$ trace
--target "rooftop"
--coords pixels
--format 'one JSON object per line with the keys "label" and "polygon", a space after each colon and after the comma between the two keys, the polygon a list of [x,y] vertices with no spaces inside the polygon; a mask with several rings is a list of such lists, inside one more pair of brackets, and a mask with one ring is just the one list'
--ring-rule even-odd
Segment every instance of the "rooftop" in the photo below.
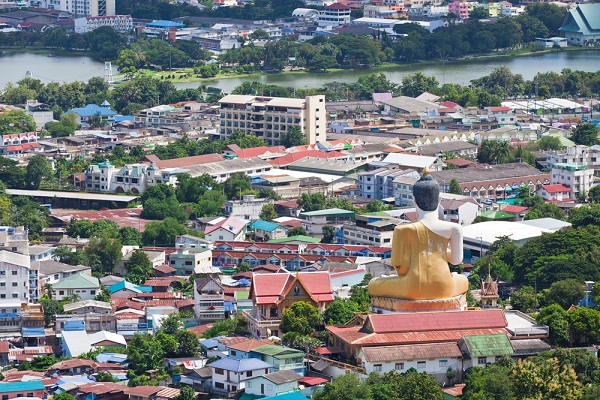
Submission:
{"label": "rooftop", "polygon": [[463,339],[469,351],[471,357],[489,356],[510,355],[514,353],[513,349],[506,334],[495,334],[493,335],[487,335],[465,336]]}
{"label": "rooftop", "polygon": [[526,163],[514,163],[502,164],[491,166],[472,167],[468,168],[431,172],[431,176],[439,182],[449,182],[454,178],[460,183],[478,182],[499,179],[506,179],[515,178],[515,183],[517,178],[522,177],[542,175],[542,172]]}
{"label": "rooftop", "polygon": [[116,202],[124,202],[128,203],[135,200],[140,196],[116,195],[102,194],[94,193],[72,192],[59,191],[41,190],[6,189],[6,193],[12,196],[22,196],[37,197],[52,198],[54,197],[66,199],[70,199],[87,200],[91,201],[95,200],[99,201]]}
{"label": "rooftop", "polygon": [[256,358],[244,359],[240,360],[228,358],[222,358],[207,365],[212,368],[218,368],[229,371],[239,372],[252,371],[254,370],[269,369],[273,367],[272,365],[261,360]]}
{"label": "rooftop", "polygon": [[52,285],[52,290],[63,289],[79,289],[86,288],[96,289],[100,287],[100,284],[98,278],[85,274],[80,272],[69,276]]}
{"label": "rooftop", "polygon": [[390,362],[398,360],[430,359],[441,358],[460,358],[463,354],[455,343],[433,343],[431,344],[403,345],[397,346],[387,346],[368,348],[363,349],[366,361],[371,362]]}

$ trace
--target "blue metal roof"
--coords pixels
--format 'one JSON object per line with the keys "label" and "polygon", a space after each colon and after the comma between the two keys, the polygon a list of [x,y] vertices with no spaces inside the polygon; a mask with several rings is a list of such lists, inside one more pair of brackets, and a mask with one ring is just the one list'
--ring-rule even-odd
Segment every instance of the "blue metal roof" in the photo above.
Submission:
{"label": "blue metal roof", "polygon": [[144,286],[136,285],[125,280],[123,280],[112,285],[107,288],[112,294],[118,291],[126,289],[132,291],[136,293],[148,293],[152,291],[152,288],[148,286]]}
{"label": "blue metal roof", "polygon": [[45,387],[41,380],[31,380],[33,381],[19,382],[0,383],[0,393],[6,393],[23,391],[24,392],[34,390],[41,390],[45,389]]}
{"label": "blue metal roof", "polygon": [[294,392],[290,392],[281,394],[275,396],[265,397],[260,400],[305,400],[308,398],[307,397],[303,395],[298,391],[292,391]]}
{"label": "blue metal roof", "polygon": [[261,360],[256,358],[244,359],[241,360],[228,358],[222,358],[208,365],[208,366],[236,372],[241,372],[248,371],[271,368],[274,366]]}
{"label": "blue metal roof", "polygon": [[254,229],[263,230],[269,232],[271,232],[277,229],[281,225],[276,223],[263,220],[257,220],[253,222],[249,225]]}
{"label": "blue metal roof", "polygon": [[116,115],[117,113],[110,109],[105,107],[101,107],[95,104],[89,104],[82,108],[74,108],[67,112],[70,113],[75,113],[83,117],[91,117],[97,115],[103,116],[103,117]]}
{"label": "blue metal roof", "polygon": [[165,28],[181,28],[185,26],[183,23],[173,22],[175,21],[161,20],[157,20],[147,24],[146,26],[150,27]]}

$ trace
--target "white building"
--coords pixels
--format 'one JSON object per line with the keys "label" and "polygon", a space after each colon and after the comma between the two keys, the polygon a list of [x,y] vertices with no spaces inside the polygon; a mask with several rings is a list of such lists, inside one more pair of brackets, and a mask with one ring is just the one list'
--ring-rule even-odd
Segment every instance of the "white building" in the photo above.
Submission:
{"label": "white building", "polygon": [[206,227],[205,232],[205,238],[212,241],[243,241],[245,238],[246,228],[248,221],[243,220],[233,217],[229,217],[219,221],[216,224]]}
{"label": "white building", "polygon": [[234,393],[245,388],[245,382],[250,378],[267,374],[271,371],[272,365],[256,358],[240,359],[222,358],[208,365],[212,371],[212,392],[220,394],[227,394]]}
{"label": "white building", "polygon": [[246,381],[245,388],[245,393],[264,396],[268,397],[275,396],[285,393],[291,392],[298,389],[298,380],[302,378],[302,376],[295,372],[290,370],[280,370],[272,373],[250,378]]}
{"label": "white building", "polygon": [[588,194],[593,182],[594,170],[587,168],[583,165],[578,165],[557,163],[553,165],[551,174],[551,184],[561,184],[572,187],[574,199]]}
{"label": "white building", "polygon": [[467,196],[455,195],[444,193],[442,196],[438,209],[440,218],[446,221],[457,223],[464,226],[470,225],[473,221],[480,213],[479,203],[475,200]]}
{"label": "white building", "polygon": [[220,321],[225,319],[224,299],[224,294],[223,287],[221,286],[219,278],[208,277],[204,278],[196,278],[194,281],[194,312],[199,324],[204,324],[216,321]]}
{"label": "white building", "polygon": [[0,300],[10,299],[23,301],[27,302],[31,299],[30,294],[30,288],[35,291],[36,297],[38,288],[37,275],[34,283],[30,281],[30,261],[28,256],[14,252],[4,250],[0,250]]}
{"label": "white building", "polygon": [[418,178],[413,177],[399,176],[394,179],[395,189],[394,191],[395,205],[405,207],[414,205],[414,199],[412,190],[414,185]]}
{"label": "white building", "polygon": [[554,184],[550,185],[544,185],[535,192],[545,200],[549,202],[573,202],[574,200],[571,187],[564,184]]}
{"label": "white building", "polygon": [[416,170],[396,169],[392,169],[383,167],[375,170],[361,172],[357,174],[358,178],[358,195],[365,198],[382,200],[383,199],[391,199],[396,197],[397,187],[396,178],[413,179],[411,178],[419,179],[419,174]]}
{"label": "white building", "polygon": [[364,245],[382,247],[391,247],[394,229],[397,225],[408,222],[394,218],[380,218],[373,220],[375,218],[364,215],[356,215],[356,222],[347,222],[342,226],[343,234],[343,240],[344,244],[357,245]]}
{"label": "white building", "polygon": [[351,9],[347,5],[340,3],[333,3],[325,8],[320,14],[318,18],[318,26],[323,27],[338,27],[350,24]]}
{"label": "white building", "polygon": [[179,248],[177,251],[169,255],[169,264],[171,267],[176,269],[175,274],[185,276],[191,275],[193,273],[202,274],[219,272],[218,270],[213,268],[212,263],[212,250],[201,247],[195,248],[191,247],[186,249]]}
{"label": "white building", "polygon": [[52,9],[68,12],[76,18],[82,17],[113,16],[116,14],[115,9],[115,0],[33,0],[28,1],[32,7]]}
{"label": "white building", "polygon": [[227,95],[220,100],[220,130],[222,139],[227,139],[233,131],[238,130],[255,135],[264,140],[269,145],[279,145],[284,134],[293,127],[298,126],[304,134],[307,142],[311,144],[326,140],[326,121],[325,96],[320,95],[308,97],[301,99],[261,96],[239,95]]}
{"label": "white building", "polygon": [[229,200],[224,203],[224,215],[246,220],[251,221],[260,219],[259,215],[264,205],[273,204],[273,200],[266,198],[257,198],[253,195],[244,195],[241,200]]}
{"label": "white building", "polygon": [[463,355],[461,351],[455,342],[439,343],[374,347],[363,347],[360,352],[358,358],[362,361],[362,365],[366,370],[367,375],[373,372],[384,373],[394,371],[397,373],[404,373],[413,367],[419,373],[424,372],[434,377],[440,384],[447,383],[447,372],[450,368],[455,371],[458,376],[462,370],[461,360]]}
{"label": "white building", "polygon": [[161,170],[155,167],[154,162],[149,165],[145,164],[129,164],[117,169],[110,161],[106,161],[88,166],[85,172],[85,186],[88,191],[115,193],[129,193],[140,194],[149,186],[162,183],[169,184],[173,184],[176,180],[176,174],[184,171],[169,169],[165,169]]}
{"label": "white building", "polygon": [[67,297],[75,295],[79,296],[79,300],[91,300],[96,296],[100,289],[100,284],[98,278],[82,273],[76,273],[78,274],[71,275],[63,279],[52,286],[53,294],[53,298],[60,301]]}
{"label": "white building", "polygon": [[110,15],[108,16],[98,16],[78,18],[74,19],[74,31],[77,33],[84,33],[89,32],[104,26],[108,26],[116,31],[124,33],[133,30],[133,21],[131,15]]}
{"label": "white building", "polygon": [[582,165],[589,168],[596,168],[600,167],[600,146],[597,145],[590,147],[582,145],[568,147],[564,150],[548,151],[546,155],[547,166],[551,168],[556,164]]}

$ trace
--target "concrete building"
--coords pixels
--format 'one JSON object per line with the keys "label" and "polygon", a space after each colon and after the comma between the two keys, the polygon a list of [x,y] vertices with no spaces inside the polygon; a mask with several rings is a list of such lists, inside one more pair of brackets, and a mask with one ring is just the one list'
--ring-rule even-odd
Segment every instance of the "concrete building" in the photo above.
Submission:
{"label": "concrete building", "polygon": [[212,263],[212,250],[200,247],[195,249],[191,247],[186,249],[179,248],[177,251],[169,255],[169,265],[176,270],[174,275],[188,276],[193,273],[202,274],[218,272],[213,270]]}
{"label": "concrete building", "polygon": [[243,241],[245,238],[246,229],[249,221],[243,220],[233,217],[227,217],[212,225],[205,228],[205,238],[214,242],[218,240],[233,241]]}
{"label": "concrete building", "polygon": [[29,0],[30,7],[44,8],[68,12],[76,18],[82,17],[115,16],[115,0],[44,0]]}
{"label": "concrete building", "polygon": [[375,217],[367,215],[356,215],[356,222],[346,222],[342,227],[342,236],[344,244],[390,247],[395,227],[400,224],[407,222],[399,219],[388,217]]}
{"label": "concrete building", "polygon": [[442,196],[456,196],[456,199],[448,198],[441,198],[439,208],[438,207],[440,218],[446,221],[457,223],[464,226],[470,225],[480,212],[480,206],[474,199],[469,197],[444,193]]}
{"label": "concrete building", "polygon": [[589,168],[596,168],[600,167],[600,146],[596,145],[590,147],[582,145],[578,145],[574,146],[570,146],[563,150],[548,151],[546,154],[547,167],[551,168],[556,164],[582,165]]}
{"label": "concrete building", "polygon": [[392,169],[383,167],[378,169],[358,173],[358,195],[370,199],[377,199],[379,200],[395,198],[395,193],[397,189],[397,184],[394,180],[401,177],[410,179],[412,178],[419,179],[419,174],[416,170],[410,169]]}
{"label": "concrete building", "polygon": [[351,10],[347,5],[340,3],[333,3],[325,8],[320,14],[317,21],[319,27],[338,27],[350,24]]}
{"label": "concrete building", "polygon": [[544,185],[535,192],[548,202],[573,202],[574,200],[571,187],[564,184],[553,184],[549,185]]}
{"label": "concrete building", "polygon": [[204,324],[212,322],[224,320],[225,318],[224,299],[224,292],[220,282],[219,278],[207,277],[205,278],[196,278],[194,281],[194,312],[199,324]]}
{"label": "concrete building", "polygon": [[53,294],[53,298],[59,301],[69,296],[78,295],[81,300],[92,300],[100,290],[99,279],[83,273],[76,273],[78,274],[71,275],[63,279],[52,286]]}
{"label": "concrete building", "polygon": [[84,33],[92,31],[100,27],[106,26],[110,27],[116,31],[124,33],[133,30],[133,18],[129,15],[108,15],[106,16],[94,16],[78,18],[74,19],[74,31],[77,33]]}
{"label": "concrete building", "polygon": [[412,191],[414,184],[419,178],[417,177],[411,177],[399,176],[394,179],[395,188],[394,193],[395,205],[404,207],[409,206],[413,206],[414,204],[413,192]]}
{"label": "concrete building", "polygon": [[263,207],[268,204],[273,204],[273,200],[265,198],[257,198],[253,195],[244,195],[241,200],[229,200],[224,203],[224,210],[223,212],[225,216],[229,216],[250,221],[260,219],[259,215]]}
{"label": "concrete building", "polygon": [[551,175],[551,182],[553,185],[560,184],[565,185],[572,188],[572,192],[573,198],[578,198],[588,194],[593,182],[594,170],[581,165],[566,164],[560,163],[555,163],[552,168]]}
{"label": "concrete building", "polygon": [[279,145],[284,134],[294,126],[298,126],[305,135],[307,143],[312,144],[326,139],[326,121],[325,96],[308,96],[304,99],[298,99],[263,96],[235,95],[227,95],[220,100],[221,138],[226,140],[232,132],[239,129],[244,132],[253,134],[262,139],[269,145]]}
{"label": "concrete building", "polygon": [[28,256],[14,252],[4,250],[0,250],[0,302],[5,300],[20,301],[26,302],[38,297],[38,289],[37,272],[30,278],[30,261]]}
{"label": "concrete building", "polygon": [[250,378],[257,376],[261,376],[269,373],[272,367],[272,365],[257,358],[242,359],[240,360],[228,358],[222,358],[208,365],[212,371],[212,392],[224,395],[234,394],[239,390],[245,389],[245,382]]}

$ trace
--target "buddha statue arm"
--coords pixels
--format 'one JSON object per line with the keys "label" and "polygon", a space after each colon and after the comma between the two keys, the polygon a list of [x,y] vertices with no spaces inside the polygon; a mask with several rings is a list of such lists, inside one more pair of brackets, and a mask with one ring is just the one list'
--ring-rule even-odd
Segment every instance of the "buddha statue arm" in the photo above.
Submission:
{"label": "buddha statue arm", "polygon": [[463,259],[463,242],[462,227],[457,225],[453,230],[449,240],[449,248],[446,253],[448,262],[454,265],[460,264]]}

